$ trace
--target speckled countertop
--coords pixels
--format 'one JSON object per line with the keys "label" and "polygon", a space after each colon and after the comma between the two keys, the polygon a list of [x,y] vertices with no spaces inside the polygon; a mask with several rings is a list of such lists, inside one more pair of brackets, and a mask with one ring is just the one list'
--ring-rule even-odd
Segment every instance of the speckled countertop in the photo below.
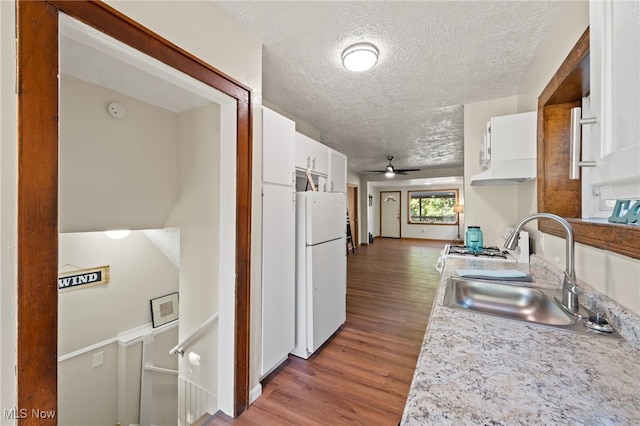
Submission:
{"label": "speckled countertop", "polygon": [[[401,425],[539,425],[546,424],[597,425],[640,425],[640,317],[581,282],[585,292],[580,301],[588,307],[606,313],[607,317],[625,339],[619,340],[562,330],[444,307],[443,300],[446,278],[460,269],[514,269],[514,265],[498,262],[466,261],[462,259],[448,258],[424,340],[402,419]],[[537,287],[560,288],[562,272],[534,255],[529,266],[533,281],[527,284]]]}

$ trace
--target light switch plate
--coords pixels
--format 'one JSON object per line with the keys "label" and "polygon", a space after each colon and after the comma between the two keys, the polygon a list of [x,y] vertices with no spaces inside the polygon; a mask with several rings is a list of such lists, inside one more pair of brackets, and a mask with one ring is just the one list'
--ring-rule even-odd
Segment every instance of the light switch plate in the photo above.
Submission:
{"label": "light switch plate", "polygon": [[101,352],[94,353],[93,356],[92,368],[95,368],[100,366],[103,365],[104,361],[104,351],[99,351]]}

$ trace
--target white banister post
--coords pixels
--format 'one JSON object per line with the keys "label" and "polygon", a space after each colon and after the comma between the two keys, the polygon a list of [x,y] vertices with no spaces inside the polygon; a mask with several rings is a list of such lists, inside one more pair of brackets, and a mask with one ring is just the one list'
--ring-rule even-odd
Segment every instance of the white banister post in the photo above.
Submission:
{"label": "white banister post", "polygon": [[146,370],[144,366],[149,365],[153,365],[154,337],[152,333],[151,333],[143,337],[141,376],[140,401],[140,425],[151,425],[152,399],[153,373]]}

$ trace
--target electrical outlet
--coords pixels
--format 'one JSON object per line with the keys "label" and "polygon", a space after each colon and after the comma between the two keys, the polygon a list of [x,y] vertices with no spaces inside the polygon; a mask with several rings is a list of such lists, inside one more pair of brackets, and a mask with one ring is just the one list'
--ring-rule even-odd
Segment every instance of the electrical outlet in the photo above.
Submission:
{"label": "electrical outlet", "polygon": [[93,353],[93,357],[92,368],[96,368],[104,364],[104,351],[101,351],[94,354]]}

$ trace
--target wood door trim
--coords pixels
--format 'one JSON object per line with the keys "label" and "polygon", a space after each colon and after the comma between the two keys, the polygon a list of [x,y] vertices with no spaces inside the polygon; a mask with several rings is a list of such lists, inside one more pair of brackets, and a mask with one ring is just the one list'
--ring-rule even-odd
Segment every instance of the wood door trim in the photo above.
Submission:
{"label": "wood door trim", "polygon": [[[63,12],[237,99],[236,263],[234,415],[238,415],[248,408],[249,390],[249,369],[251,190],[252,153],[251,98],[250,90],[212,67],[103,3],[86,1],[18,1],[16,5],[18,84],[18,144],[17,295],[17,407],[30,411],[34,409],[57,411],[57,340],[58,180],[58,11]],[[18,424],[56,424],[56,419],[27,419],[18,419]]]}
{"label": "wood door trim", "polygon": [[354,186],[353,189],[354,217],[352,218],[354,225],[353,233],[352,238],[353,236],[353,242],[356,247],[359,245],[359,206],[358,197],[359,195],[358,186]]}
{"label": "wood door trim", "polygon": [[379,204],[380,202],[379,211],[380,236],[382,237],[382,195],[384,193],[395,193],[399,194],[398,200],[399,204],[399,212],[398,223],[399,227],[398,238],[402,238],[402,230],[401,211],[402,207],[401,200],[402,191],[380,191],[379,196]]}
{"label": "wood door trim", "polygon": [[[58,67],[57,10],[45,2],[18,2],[16,19],[18,43],[18,107],[17,258],[17,407],[30,414],[32,409],[57,412],[57,329],[58,291],[57,287],[58,253],[58,202],[58,146],[57,142],[58,122],[58,88],[57,71]],[[36,424],[36,418],[17,419],[19,425]],[[40,420],[39,424],[56,425],[56,418]]]}

